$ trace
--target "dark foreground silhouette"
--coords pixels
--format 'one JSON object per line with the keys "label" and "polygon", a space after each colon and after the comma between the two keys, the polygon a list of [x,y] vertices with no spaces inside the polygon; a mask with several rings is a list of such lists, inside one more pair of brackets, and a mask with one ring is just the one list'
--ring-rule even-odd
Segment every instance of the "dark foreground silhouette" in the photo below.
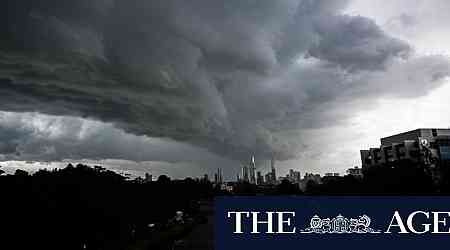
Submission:
{"label": "dark foreground silhouette", "polygon": [[[198,220],[198,210],[195,201],[207,199],[212,196],[212,185],[208,182],[189,179],[178,181],[171,181],[167,176],[161,176],[156,182],[144,183],[139,180],[128,180],[123,176],[100,167],[93,168],[83,165],[69,166],[64,169],[51,171],[42,170],[32,175],[18,169],[14,175],[0,176],[1,203],[0,208],[0,249],[101,249],[108,250],[136,248],[142,240],[152,239],[151,249],[168,249],[175,239],[183,236]],[[174,222],[170,220],[178,210],[183,211],[190,220],[182,223]]]}
{"label": "dark foreground silhouette", "polygon": [[[188,178],[184,180],[171,180],[166,176],[160,176],[156,182],[146,182],[141,178],[130,180],[126,177],[101,167],[77,166],[68,165],[65,169],[49,171],[41,170],[32,175],[18,169],[14,175],[6,175],[0,171],[0,249],[65,249],[125,250],[164,249],[213,249],[212,198],[217,195],[450,195],[450,167],[443,165],[439,167],[440,176],[437,182],[424,166],[416,165],[410,162],[402,162],[395,165],[385,165],[366,170],[362,179],[351,176],[322,178],[321,183],[308,182],[304,191],[299,190],[299,185],[284,181],[275,186],[258,186],[247,183],[235,183],[232,193],[220,189],[220,185],[215,186],[207,180],[195,180]],[[182,218],[174,217],[176,211],[184,211]]]}

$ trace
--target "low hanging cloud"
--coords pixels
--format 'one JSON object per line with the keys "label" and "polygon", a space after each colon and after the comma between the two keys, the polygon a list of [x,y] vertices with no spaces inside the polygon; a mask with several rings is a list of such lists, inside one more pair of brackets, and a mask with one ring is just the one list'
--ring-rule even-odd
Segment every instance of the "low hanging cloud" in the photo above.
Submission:
{"label": "low hanging cloud", "polygon": [[90,159],[94,160],[109,159],[126,159],[136,162],[154,161],[171,163],[182,162],[222,161],[220,158],[200,148],[166,138],[151,138],[144,136],[138,136],[126,133],[110,124],[97,121],[73,117],[55,116],[33,113],[0,112],[0,154],[3,160],[27,160],[32,161],[38,159],[44,161],[58,161],[62,159]]}
{"label": "low hanging cloud", "polygon": [[[5,0],[0,5],[0,29],[3,35],[0,52],[0,110],[12,112],[36,112],[58,116],[82,117],[107,122],[128,133],[155,138],[167,138],[201,147],[228,157],[240,159],[253,152],[266,159],[274,155],[280,159],[294,158],[306,148],[308,139],[302,134],[303,130],[330,126],[343,121],[352,113],[351,103],[362,100],[369,102],[383,96],[413,97],[421,95],[440,85],[450,72],[450,61],[444,56],[422,56],[414,54],[413,48],[405,42],[387,34],[371,20],[363,17],[343,15],[341,11],[348,1],[271,0],[255,1],[232,0],[228,1],[194,0],[190,1],[98,0],[69,1]],[[108,154],[102,146],[85,153],[80,145],[63,151],[65,137],[48,142],[48,152],[58,147],[62,153],[52,154],[54,158],[62,157],[72,152],[80,157],[107,157],[137,159],[127,144],[117,145],[117,150],[107,146]],[[6,140],[0,147],[7,154],[16,153],[19,141],[29,137],[29,130],[16,131],[15,140]],[[29,144],[29,150],[46,147]],[[36,158],[47,153],[34,154]],[[1,130],[12,129],[7,126]]]}

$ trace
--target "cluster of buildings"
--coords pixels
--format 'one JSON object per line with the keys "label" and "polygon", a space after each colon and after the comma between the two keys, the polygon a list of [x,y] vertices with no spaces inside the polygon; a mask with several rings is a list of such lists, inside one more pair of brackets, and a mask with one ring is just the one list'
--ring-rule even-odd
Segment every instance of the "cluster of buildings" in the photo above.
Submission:
{"label": "cluster of buildings", "polygon": [[363,173],[362,168],[361,168],[357,166],[353,167],[355,168],[350,168],[346,171],[348,176],[349,175],[357,178],[361,178],[363,177]]}
{"label": "cluster of buildings", "polygon": [[309,182],[317,183],[318,184],[322,183],[322,176],[321,178],[320,174],[306,173],[305,173],[304,178],[301,180],[300,181],[299,186],[301,190],[306,190],[306,188]]}
{"label": "cluster of buildings", "polygon": [[250,163],[248,165],[244,165],[241,170],[241,174],[237,176],[238,182],[241,181],[248,182],[252,184],[257,184],[257,177],[256,177],[258,174],[258,179],[261,174],[260,172],[256,173],[256,167],[254,155],[253,157],[252,155]]}
{"label": "cluster of buildings", "polygon": [[144,178],[140,177],[140,176],[135,179],[136,182],[139,183],[143,184],[144,183],[151,183],[153,180],[153,176],[151,174],[147,173],[146,172]]}
{"label": "cluster of buildings", "polygon": [[[358,178],[363,178],[363,173],[371,168],[388,164],[395,164],[402,161],[419,164],[425,166],[435,181],[440,181],[442,166],[450,166],[450,129],[422,128],[382,138],[380,140],[380,146],[360,151],[361,161],[361,167],[356,166],[347,170],[346,174]],[[225,190],[232,191],[235,183],[248,183],[260,186],[264,186],[268,187],[279,184],[284,180],[299,185],[300,189],[305,190],[308,184],[312,182],[318,184],[325,183],[329,180],[341,178],[340,173],[327,173],[323,176],[311,173],[305,173],[302,179],[301,172],[291,169],[286,176],[281,176],[277,177],[274,157],[270,162],[270,171],[263,175],[257,168],[254,155],[249,162],[242,165],[240,173],[237,176],[237,182],[224,182],[222,168],[219,168],[214,175],[214,184],[219,186]],[[153,176],[146,173],[144,178],[139,177],[139,182],[145,183],[152,182]],[[200,180],[210,181],[207,174]]]}
{"label": "cluster of buildings", "polygon": [[[394,164],[406,160],[411,163],[416,163],[425,166],[435,180],[439,180],[441,167],[450,165],[450,129],[426,128],[422,128],[382,138],[380,140],[380,146],[360,151],[361,161],[361,167],[356,166],[347,170],[346,174],[358,178],[362,178],[365,171],[373,167],[389,164]],[[323,176],[311,173],[304,173],[303,179],[299,171],[291,169],[287,175],[277,177],[274,157],[270,162],[270,171],[263,175],[257,168],[254,155],[250,161],[242,166],[240,173],[237,176],[237,183],[244,182],[260,186],[265,186],[276,185],[280,183],[284,180],[288,180],[291,183],[299,185],[300,189],[304,190],[310,181],[319,184],[323,183],[329,180],[336,179],[342,176],[338,173],[327,173]],[[229,187],[235,182],[226,183],[223,181],[222,170],[219,168],[214,177],[214,183]]]}
{"label": "cluster of buildings", "polygon": [[[218,168],[216,173],[214,175],[214,183],[218,184],[222,184],[223,182],[223,178],[222,169],[220,168]],[[207,175],[206,174],[205,178],[208,179]]]}
{"label": "cluster of buildings", "polygon": [[271,171],[266,174],[263,176],[261,172],[262,171],[256,171],[255,157],[253,155],[248,165],[244,164],[241,169],[241,173],[237,175],[237,182],[247,182],[251,184],[261,185],[268,184],[273,184],[273,185],[277,183],[277,180],[275,166],[275,160],[273,157],[271,160]]}
{"label": "cluster of buildings", "polygon": [[[319,174],[305,173],[302,179],[301,172],[296,170],[290,169],[286,176],[281,176],[277,177],[276,173],[275,160],[273,157],[270,162],[271,167],[269,172],[264,175],[261,174],[261,171],[257,171],[257,169],[254,156],[252,156],[250,161],[248,164],[244,164],[241,169],[241,173],[237,175],[237,182],[240,183],[246,182],[252,184],[260,186],[267,186],[280,184],[284,180],[286,180],[293,184],[299,185],[299,189],[305,190],[309,182],[313,182],[317,184],[321,184],[324,179],[331,179],[340,177],[340,173],[326,173],[323,177]],[[358,178],[362,178],[362,169],[358,167],[355,167],[348,170],[347,174]]]}

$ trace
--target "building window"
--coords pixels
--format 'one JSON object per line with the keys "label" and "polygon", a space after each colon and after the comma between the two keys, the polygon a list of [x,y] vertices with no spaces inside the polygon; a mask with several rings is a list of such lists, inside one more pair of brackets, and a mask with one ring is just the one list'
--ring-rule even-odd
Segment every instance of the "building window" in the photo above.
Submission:
{"label": "building window", "polygon": [[432,136],[435,137],[437,136],[437,129],[432,129]]}

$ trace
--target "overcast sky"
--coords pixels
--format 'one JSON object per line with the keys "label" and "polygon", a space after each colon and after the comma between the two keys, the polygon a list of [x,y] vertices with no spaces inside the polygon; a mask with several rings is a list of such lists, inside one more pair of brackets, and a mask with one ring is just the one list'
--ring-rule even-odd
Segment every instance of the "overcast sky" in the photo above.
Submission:
{"label": "overcast sky", "polygon": [[269,165],[267,159],[276,156],[279,173],[286,173],[290,167],[303,172],[344,172],[349,167],[360,165],[358,150],[379,145],[379,138],[419,127],[450,127],[450,117],[446,113],[450,108],[450,34],[447,30],[450,23],[450,2],[445,0],[410,1],[404,0],[377,1],[361,0],[346,1],[304,0],[166,0],[156,1],[134,0],[86,0],[72,1],[50,0],[5,0],[0,5],[0,94],[0,158],[4,166],[31,169],[63,166],[67,161],[102,164],[116,170],[139,174],[149,172],[155,175],[166,174],[176,178],[211,174],[220,166],[227,178],[234,178],[242,164],[255,154],[259,168],[265,172]]}

